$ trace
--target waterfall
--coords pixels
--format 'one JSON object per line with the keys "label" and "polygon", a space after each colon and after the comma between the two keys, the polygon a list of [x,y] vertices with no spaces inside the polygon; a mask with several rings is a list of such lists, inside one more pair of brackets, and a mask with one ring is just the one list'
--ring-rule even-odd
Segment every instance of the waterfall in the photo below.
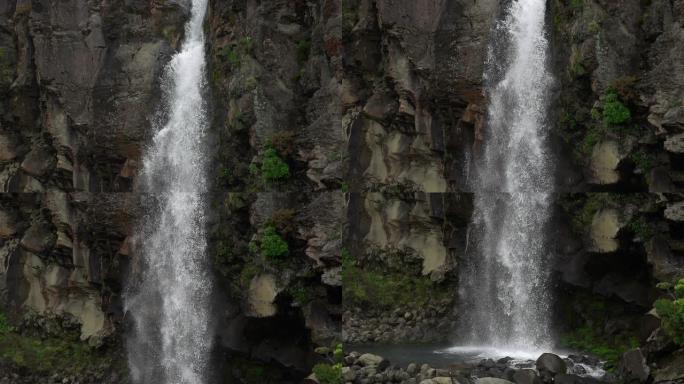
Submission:
{"label": "waterfall", "polygon": [[483,149],[475,161],[474,212],[471,227],[475,240],[461,273],[460,307],[465,319],[461,330],[468,343],[512,351],[529,351],[548,350],[551,345],[548,255],[546,232],[551,214],[553,182],[552,177],[552,160],[549,154],[546,118],[552,81],[547,62],[548,43],[544,33],[546,0],[515,0],[509,2],[502,18],[494,27],[485,73],[485,87],[488,99],[486,134]]}
{"label": "waterfall", "polygon": [[192,0],[190,18],[185,27],[185,37],[180,50],[172,58],[166,67],[162,79],[162,102],[153,124],[154,138],[144,154],[140,186],[145,214],[139,226],[138,245],[140,260],[131,269],[141,269],[130,280],[126,300],[126,312],[133,317],[134,328],[127,343],[129,366],[135,383],[201,384],[205,383],[212,338],[210,327],[209,302],[212,285],[206,260],[205,203],[207,188],[204,138],[207,125],[207,112],[204,96],[206,58],[203,26],[208,0]]}

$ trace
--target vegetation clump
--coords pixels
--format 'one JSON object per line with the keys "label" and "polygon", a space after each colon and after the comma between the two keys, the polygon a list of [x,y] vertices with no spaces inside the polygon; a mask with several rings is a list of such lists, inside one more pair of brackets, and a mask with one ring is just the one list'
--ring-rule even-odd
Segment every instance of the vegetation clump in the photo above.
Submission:
{"label": "vegetation clump", "polygon": [[264,152],[264,153],[260,170],[263,179],[268,182],[277,182],[285,180],[290,177],[290,170],[288,164],[280,157],[275,149],[269,146]]}
{"label": "vegetation clump", "polygon": [[630,337],[618,337],[610,335],[602,335],[597,332],[595,327],[587,325],[579,328],[561,337],[560,344],[565,347],[587,352],[606,362],[606,366],[609,370],[616,367],[623,353],[632,348],[639,347],[636,338]]}
{"label": "vegetation clump", "polygon": [[111,351],[94,350],[86,343],[79,340],[79,335],[64,330],[48,335],[29,335],[18,332],[9,322],[5,314],[0,311],[0,362],[25,370],[42,374],[77,375],[86,375],[98,373],[101,369],[116,370],[120,369],[113,358]]}
{"label": "vegetation clump", "polygon": [[431,282],[429,278],[420,276],[414,276],[403,273],[379,271],[374,271],[369,268],[357,266],[355,261],[350,255],[348,251],[343,251],[342,258],[342,269],[343,295],[347,304],[362,306],[378,306],[383,308],[412,307],[417,308],[428,304],[431,299],[441,299],[449,295],[435,288],[435,284]]}
{"label": "vegetation clump", "polygon": [[288,243],[284,240],[273,226],[269,226],[264,229],[261,239],[259,249],[261,255],[267,259],[272,260],[278,260],[289,253]]}
{"label": "vegetation clump", "polygon": [[313,366],[313,372],[321,384],[343,384],[342,373],[342,365],[339,363],[333,364],[321,363]]}
{"label": "vegetation clump", "polygon": [[572,328],[562,334],[559,341],[562,347],[591,354],[605,362],[606,369],[610,371],[615,369],[623,353],[630,349],[638,347],[638,341],[635,334],[626,330],[608,330],[603,327],[597,327],[597,324],[603,324],[606,318],[610,318],[620,304],[615,303],[608,299],[597,297],[592,293],[579,291],[573,294],[569,301],[563,301],[561,308],[568,324]]}
{"label": "vegetation clump", "polygon": [[[680,279],[671,290],[672,299],[659,299],[654,304],[656,310],[661,319],[663,328],[666,334],[679,346],[684,346],[684,279]],[[668,288],[661,285],[660,288]]]}
{"label": "vegetation clump", "polygon": [[619,99],[617,93],[613,92],[608,92],[604,99],[602,115],[603,121],[606,125],[619,125],[628,122],[631,118],[631,112]]}

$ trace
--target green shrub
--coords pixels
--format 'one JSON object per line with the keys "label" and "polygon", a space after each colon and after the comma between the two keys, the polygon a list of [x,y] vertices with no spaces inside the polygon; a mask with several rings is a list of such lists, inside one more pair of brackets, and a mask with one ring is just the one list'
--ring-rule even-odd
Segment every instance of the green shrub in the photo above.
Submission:
{"label": "green shrub", "polygon": [[618,94],[614,92],[610,92],[605,96],[604,100],[602,116],[605,124],[615,125],[622,124],[629,121],[631,118],[630,110],[618,99]]}
{"label": "green shrub", "polygon": [[284,180],[290,177],[290,172],[288,164],[281,159],[274,148],[267,148],[264,152],[261,168],[261,174],[264,180],[271,182],[275,182]]}
{"label": "green shrub", "polygon": [[313,367],[313,372],[321,384],[343,384],[342,373],[342,368],[341,364],[336,364],[332,365],[328,364],[318,364]]}
{"label": "green shrub", "polygon": [[223,61],[227,61],[231,64],[230,65],[234,67],[238,67],[240,63],[240,58],[238,52],[234,50],[229,46],[227,46],[222,48],[219,52],[219,56]]}
{"label": "green shrub", "polygon": [[627,227],[635,234],[643,240],[647,240],[654,236],[655,232],[652,224],[646,221],[643,217],[638,217],[640,218],[630,221]]}
{"label": "green shrub", "polygon": [[9,332],[13,329],[4,313],[0,312],[0,334],[3,334]]}
{"label": "green shrub", "polygon": [[679,346],[684,346],[684,279],[680,279],[674,286],[674,299],[659,299],[654,304],[656,310],[662,321],[662,326],[667,335]]}
{"label": "green shrub", "polygon": [[630,153],[629,158],[634,162],[637,167],[646,172],[650,171],[656,164],[656,160],[655,156],[643,150],[639,150],[634,152]]}
{"label": "green shrub", "polygon": [[302,305],[309,303],[312,299],[310,290],[306,288],[302,285],[297,285],[292,287],[288,290],[294,301]]}
{"label": "green shrub", "polygon": [[262,235],[259,250],[260,248],[260,254],[266,258],[272,260],[281,258],[289,253],[288,243],[281,237],[273,225],[265,228]]}
{"label": "green shrub", "polygon": [[342,362],[342,361],[344,357],[344,353],[343,348],[341,343],[337,343],[339,344],[336,344],[333,353],[333,357],[336,362]]}

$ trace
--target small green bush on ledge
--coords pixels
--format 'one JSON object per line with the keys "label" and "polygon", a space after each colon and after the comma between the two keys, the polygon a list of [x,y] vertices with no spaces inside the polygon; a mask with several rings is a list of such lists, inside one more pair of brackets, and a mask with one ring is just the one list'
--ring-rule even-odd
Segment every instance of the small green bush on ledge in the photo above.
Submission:
{"label": "small green bush on ledge", "polygon": [[282,181],[290,177],[290,172],[288,164],[282,160],[275,149],[269,146],[264,152],[260,171],[263,179],[268,182],[277,182]]}
{"label": "small green bush on ledge", "polygon": [[662,321],[662,326],[666,334],[679,346],[684,346],[684,279],[680,279],[673,288],[673,299],[659,299],[654,304],[656,310]]}
{"label": "small green bush on ledge", "polygon": [[267,259],[272,260],[278,260],[289,253],[288,243],[280,236],[275,227],[269,226],[264,229],[260,243],[260,254]]}
{"label": "small green bush on ledge", "polygon": [[615,125],[622,124],[629,121],[631,118],[631,112],[619,99],[617,93],[613,92],[609,92],[604,98],[604,102],[602,115],[603,121],[606,125]]}

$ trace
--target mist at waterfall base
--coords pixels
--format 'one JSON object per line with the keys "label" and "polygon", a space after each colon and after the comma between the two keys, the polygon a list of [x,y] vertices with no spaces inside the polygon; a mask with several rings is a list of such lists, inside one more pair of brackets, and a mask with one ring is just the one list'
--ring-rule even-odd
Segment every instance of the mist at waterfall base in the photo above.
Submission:
{"label": "mist at waterfall base", "polygon": [[141,200],[146,213],[139,223],[135,247],[139,258],[133,261],[125,299],[125,313],[133,318],[133,328],[128,337],[127,348],[129,366],[134,383],[202,384],[206,382],[212,338],[210,326],[209,303],[212,286],[208,265],[206,265],[205,198],[207,191],[204,136],[207,126],[207,114],[204,96],[206,59],[203,26],[208,0],[192,0],[190,18],[185,27],[185,38],[180,50],[169,60],[161,80],[162,103],[153,123],[154,138],[144,153],[140,184]]}
{"label": "mist at waterfall base", "polygon": [[534,359],[553,348],[550,310],[547,229],[551,216],[553,185],[553,167],[547,137],[547,122],[549,91],[553,81],[547,62],[548,43],[545,34],[546,0],[520,0],[510,2],[502,18],[493,29],[484,78],[488,104],[486,130],[481,152],[475,154],[472,187],[474,194],[474,212],[470,227],[469,246],[460,270],[459,305],[462,320],[458,330],[458,336],[463,346],[447,348],[446,353],[477,353],[481,355]]}

